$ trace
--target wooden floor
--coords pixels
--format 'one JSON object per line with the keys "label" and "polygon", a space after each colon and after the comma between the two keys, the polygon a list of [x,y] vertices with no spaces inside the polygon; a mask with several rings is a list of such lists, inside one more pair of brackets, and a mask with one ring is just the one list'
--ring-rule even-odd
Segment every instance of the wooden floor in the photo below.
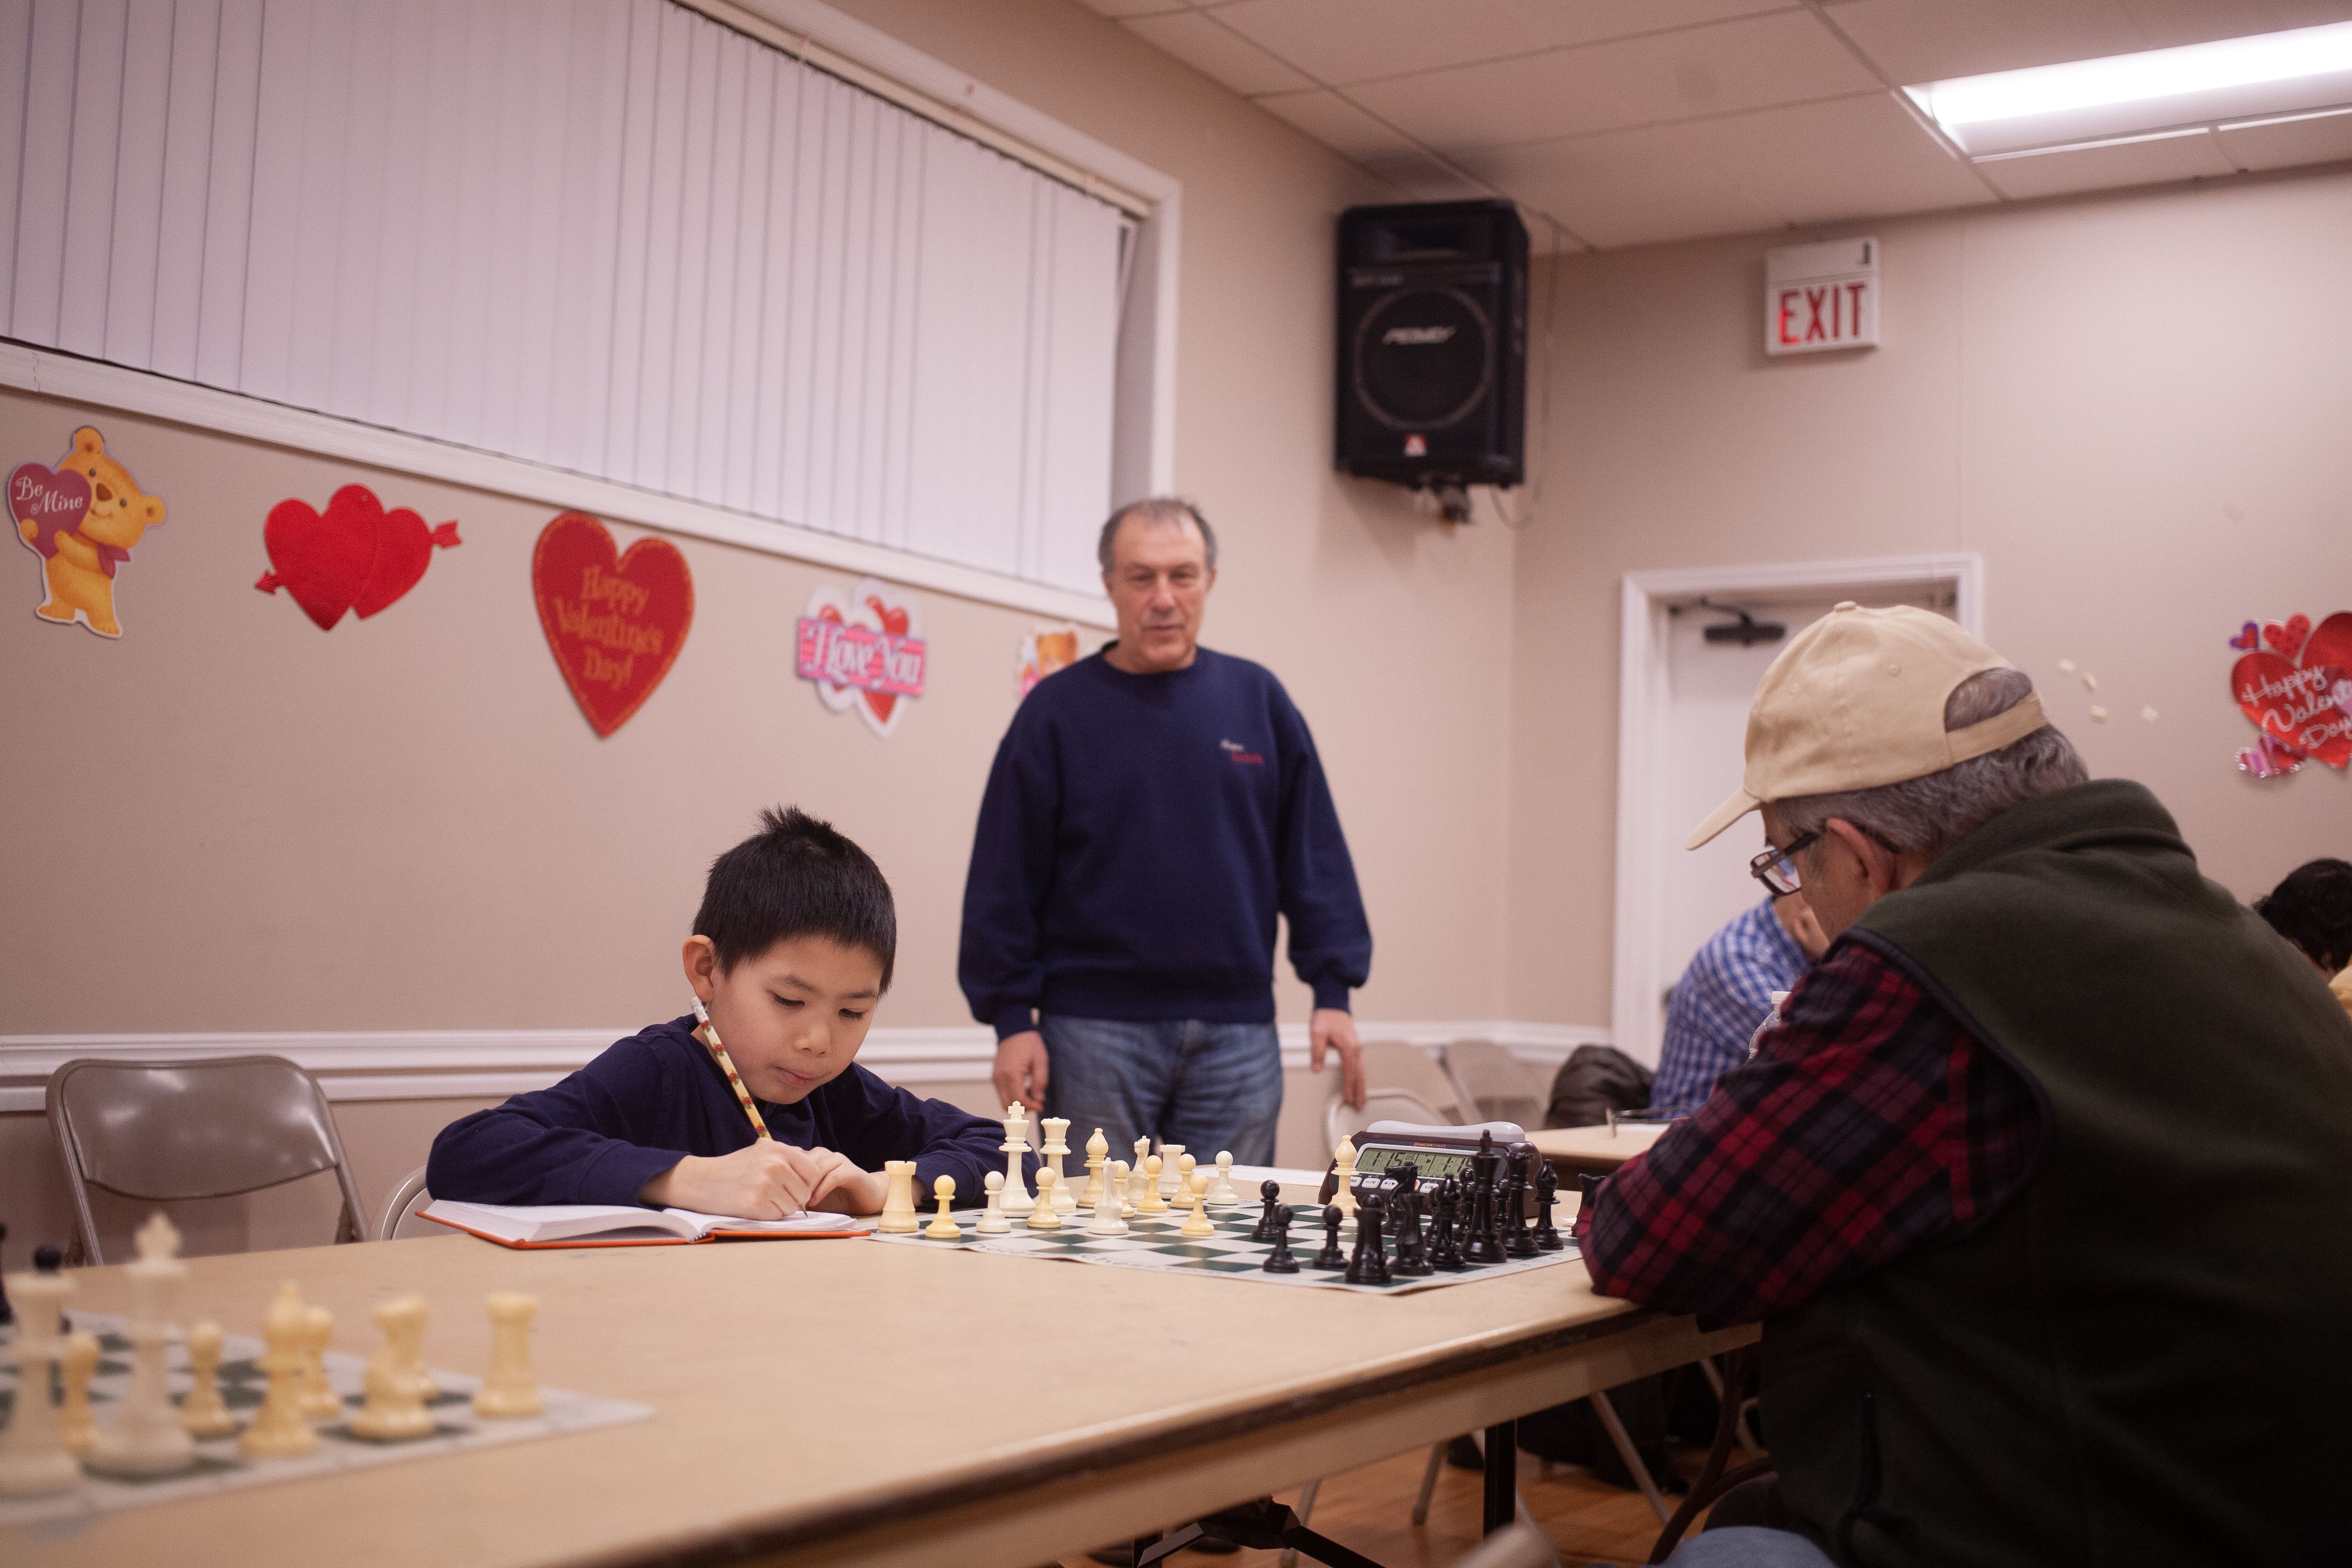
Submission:
{"label": "wooden floor", "polygon": [[[1428,1454],[1423,1449],[1326,1479],[1309,1522],[1317,1531],[1389,1568],[1444,1568],[1469,1552],[1481,1539],[1482,1477],[1473,1472],[1443,1466],[1425,1526],[1412,1526],[1410,1514]],[[1538,1460],[1522,1454],[1518,1479],[1528,1510],[1550,1539],[1565,1568],[1591,1564],[1634,1565],[1644,1563],[1661,1527],[1641,1493],[1607,1485],[1578,1467],[1554,1466],[1547,1477]],[[1172,1559],[1178,1568],[1276,1568],[1279,1552],[1250,1551],[1217,1557],[1188,1551]],[[1670,1450],[1682,1475],[1696,1477],[1705,1459],[1704,1449],[1676,1445]],[[1066,1568],[1097,1568],[1090,1559],[1081,1556],[1066,1559]],[[1296,1506],[1296,1493],[1283,1493],[1278,1500]],[[1681,1494],[1669,1492],[1668,1508],[1679,1505]],[[1298,1568],[1315,1568],[1302,1557]]]}

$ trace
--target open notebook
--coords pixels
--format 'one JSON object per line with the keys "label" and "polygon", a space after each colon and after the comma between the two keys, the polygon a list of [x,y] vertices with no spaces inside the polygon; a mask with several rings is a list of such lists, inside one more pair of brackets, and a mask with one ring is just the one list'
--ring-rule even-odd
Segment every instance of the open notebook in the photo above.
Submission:
{"label": "open notebook", "polygon": [[781,1219],[766,1220],[711,1215],[677,1208],[655,1209],[626,1205],[489,1205],[436,1199],[418,1213],[423,1216],[506,1247],[524,1248],[688,1244],[720,1238],[778,1239],[858,1237],[872,1231],[871,1220],[834,1214],[809,1212]]}

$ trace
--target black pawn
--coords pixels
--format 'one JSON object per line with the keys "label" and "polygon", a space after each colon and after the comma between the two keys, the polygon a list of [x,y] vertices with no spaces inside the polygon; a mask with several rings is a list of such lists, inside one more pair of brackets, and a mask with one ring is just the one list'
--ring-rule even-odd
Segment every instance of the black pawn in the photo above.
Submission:
{"label": "black pawn", "polygon": [[1398,1194],[1399,1216],[1396,1252],[1392,1271],[1400,1276],[1415,1277],[1427,1276],[1434,1270],[1427,1259],[1419,1221],[1420,1198],[1416,1191],[1403,1190]]}
{"label": "black pawn", "polygon": [[1461,1191],[1459,1184],[1450,1177],[1440,1184],[1434,1197],[1433,1218],[1429,1238],[1428,1259],[1433,1268],[1457,1272],[1466,1267],[1463,1255],[1457,1215]]}
{"label": "black pawn", "polygon": [[1261,1243],[1272,1242],[1281,1227],[1276,1224],[1276,1215],[1280,1188],[1278,1181],[1270,1178],[1262,1182],[1260,1190],[1264,1204],[1262,1215],[1251,1232],[1251,1239]]}
{"label": "black pawn", "polygon": [[1326,1205],[1323,1211],[1324,1244],[1313,1261],[1318,1268],[1341,1269],[1347,1266],[1347,1259],[1339,1237],[1346,1215],[1339,1203]]}
{"label": "black pawn", "polygon": [[1538,1172],[1536,1183],[1537,1203],[1537,1221],[1534,1233],[1536,1246],[1540,1251],[1562,1251],[1565,1244],[1554,1223],[1553,1213],[1557,1197],[1558,1175],[1547,1160]]}
{"label": "black pawn", "polygon": [[[5,1289],[5,1284],[0,1284],[0,1325],[11,1324],[14,1321],[13,1309],[7,1300]],[[5,1244],[6,1230],[5,1224],[0,1224],[0,1246]],[[0,1258],[0,1277],[5,1277],[5,1258]]]}
{"label": "black pawn", "polygon": [[1382,1230],[1385,1205],[1381,1195],[1374,1194],[1364,1199],[1358,1208],[1356,1243],[1344,1278],[1347,1283],[1385,1285],[1391,1282]]}
{"label": "black pawn", "polygon": [[1283,1274],[1297,1273],[1300,1267],[1290,1250],[1289,1226],[1294,1212],[1289,1205],[1278,1205],[1276,1210],[1277,1227],[1275,1235],[1273,1250],[1261,1265],[1263,1271]]}
{"label": "black pawn", "polygon": [[[52,1275],[60,1272],[63,1261],[63,1252],[55,1244],[45,1244],[36,1249],[33,1258],[36,1271],[40,1274]],[[61,1309],[58,1322],[58,1331],[65,1334],[71,1331],[69,1318]]]}

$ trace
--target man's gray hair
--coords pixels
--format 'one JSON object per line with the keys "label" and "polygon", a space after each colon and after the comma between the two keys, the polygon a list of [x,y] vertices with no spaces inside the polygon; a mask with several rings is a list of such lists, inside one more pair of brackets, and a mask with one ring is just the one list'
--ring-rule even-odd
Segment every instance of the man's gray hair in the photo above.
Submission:
{"label": "man's gray hair", "polygon": [[1097,554],[1101,571],[1107,575],[1113,568],[1116,538],[1121,522],[1131,515],[1146,521],[1181,524],[1188,521],[1197,527],[1204,543],[1207,569],[1213,573],[1217,564],[1218,547],[1214,532],[1196,504],[1181,498],[1161,497],[1135,501],[1115,510],[1103,526],[1098,538]]}
{"label": "man's gray hair", "polygon": [[[1790,798],[1770,803],[1781,827],[1793,837],[1817,831],[1832,816],[1844,819],[1896,849],[1933,858],[1990,819],[2026,799],[2087,781],[2087,770],[2071,742],[2056,727],[2046,724],[2005,747],[1921,777],[1872,788]],[[1982,671],[1955,687],[1944,708],[1945,731],[1958,731],[2008,711],[2033,691],[2030,677],[2013,668]]]}

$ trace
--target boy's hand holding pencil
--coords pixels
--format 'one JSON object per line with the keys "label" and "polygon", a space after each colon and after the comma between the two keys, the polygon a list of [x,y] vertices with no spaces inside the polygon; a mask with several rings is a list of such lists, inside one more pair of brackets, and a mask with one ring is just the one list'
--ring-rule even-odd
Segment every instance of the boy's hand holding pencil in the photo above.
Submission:
{"label": "boy's hand holding pencil", "polygon": [[866,1172],[841,1153],[826,1149],[805,1149],[763,1137],[744,1149],[719,1157],[688,1156],[645,1185],[639,1198],[649,1206],[682,1208],[709,1214],[763,1219],[787,1217],[811,1208],[856,1215],[878,1213],[884,1201],[886,1179],[882,1173]]}

